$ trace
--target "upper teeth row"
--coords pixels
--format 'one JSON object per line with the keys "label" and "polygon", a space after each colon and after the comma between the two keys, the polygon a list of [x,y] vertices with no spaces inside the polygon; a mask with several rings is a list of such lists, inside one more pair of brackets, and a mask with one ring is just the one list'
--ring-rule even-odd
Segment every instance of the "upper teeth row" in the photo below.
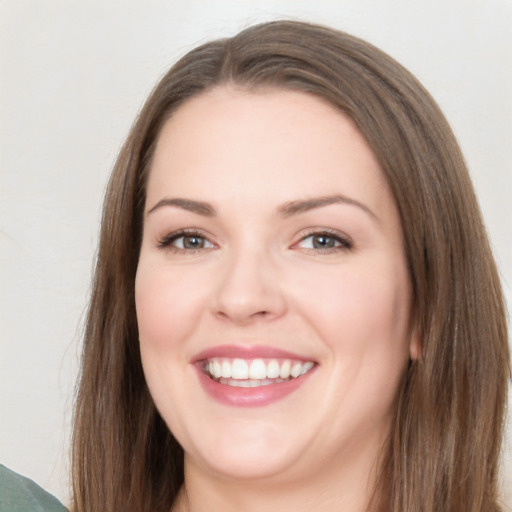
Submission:
{"label": "upper teeth row", "polygon": [[277,378],[286,379],[290,377],[294,378],[304,374],[310,370],[314,365],[312,361],[304,362],[285,360],[279,361],[275,359],[268,360],[256,359],[249,361],[242,359],[210,359],[205,366],[205,370],[209,372],[214,378],[227,378],[243,380],[248,379],[273,379]]}

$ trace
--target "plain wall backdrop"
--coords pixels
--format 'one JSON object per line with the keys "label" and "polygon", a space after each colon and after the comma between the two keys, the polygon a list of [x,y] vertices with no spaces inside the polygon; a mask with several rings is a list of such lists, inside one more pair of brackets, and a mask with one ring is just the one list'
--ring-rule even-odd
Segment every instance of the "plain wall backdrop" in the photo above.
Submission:
{"label": "plain wall backdrop", "polygon": [[[102,197],[106,181],[121,144],[137,112],[157,80],[177,58],[202,41],[233,34],[254,22],[287,17],[328,24],[366,39],[392,55],[414,73],[439,102],[461,143],[476,187],[501,272],[509,307],[512,297],[512,0],[295,0],[291,1],[195,0],[0,0],[0,462],[30,477],[65,502],[69,499],[69,439],[74,387],[78,369],[81,332],[97,238]],[[512,465],[510,433],[503,471],[503,487],[508,501],[512,503]]]}

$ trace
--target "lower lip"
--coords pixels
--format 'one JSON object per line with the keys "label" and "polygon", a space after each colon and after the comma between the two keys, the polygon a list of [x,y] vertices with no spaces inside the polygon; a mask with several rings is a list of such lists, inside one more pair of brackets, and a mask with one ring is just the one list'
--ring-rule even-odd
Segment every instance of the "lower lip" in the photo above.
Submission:
{"label": "lower lip", "polygon": [[259,407],[267,405],[283,399],[295,391],[307,381],[309,376],[314,370],[314,368],[307,373],[299,377],[283,382],[256,387],[244,388],[231,386],[219,383],[210,378],[199,368],[197,368],[200,382],[207,393],[214,399],[222,404],[239,407]]}

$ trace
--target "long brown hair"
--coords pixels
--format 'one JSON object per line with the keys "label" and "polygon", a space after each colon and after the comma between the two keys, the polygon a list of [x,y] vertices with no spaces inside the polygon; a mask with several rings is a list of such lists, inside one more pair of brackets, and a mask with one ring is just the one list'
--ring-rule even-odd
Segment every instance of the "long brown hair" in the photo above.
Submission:
{"label": "long brown hair", "polygon": [[83,348],[83,361],[76,405],[73,445],[74,511],[168,511],[183,482],[183,452],[156,411],[146,386],[140,359],[134,299],[134,282],[141,240],[145,186],[156,141],[163,124],[184,101],[217,85],[229,83],[248,89],[270,87],[303,91],[327,100],[352,119],[373,150],[392,189],[400,213],[414,297],[414,321],[421,343],[421,356],[409,365],[397,394],[395,421],[381,458],[381,469],[375,492],[375,507],[397,512],[487,512],[500,510],[497,501],[497,477],[509,367],[505,311],[499,280],[474,192],[459,147],[440,109],[414,77],[391,58],[365,41],[331,29],[299,22],[279,21],[251,27],[234,37],[206,44],[188,53],[162,78],[142,109],[117,160],[106,194],[99,249]]}

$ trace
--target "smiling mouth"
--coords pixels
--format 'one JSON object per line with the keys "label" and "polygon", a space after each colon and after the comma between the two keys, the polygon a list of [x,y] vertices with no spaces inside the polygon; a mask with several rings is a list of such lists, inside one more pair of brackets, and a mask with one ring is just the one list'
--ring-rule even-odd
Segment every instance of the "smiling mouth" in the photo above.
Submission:
{"label": "smiling mouth", "polygon": [[258,387],[285,382],[296,379],[308,373],[314,368],[315,364],[313,361],[301,361],[290,359],[270,359],[258,358],[250,360],[238,358],[219,358],[215,357],[202,361],[202,372],[215,382],[228,386],[248,388],[253,387]]}

